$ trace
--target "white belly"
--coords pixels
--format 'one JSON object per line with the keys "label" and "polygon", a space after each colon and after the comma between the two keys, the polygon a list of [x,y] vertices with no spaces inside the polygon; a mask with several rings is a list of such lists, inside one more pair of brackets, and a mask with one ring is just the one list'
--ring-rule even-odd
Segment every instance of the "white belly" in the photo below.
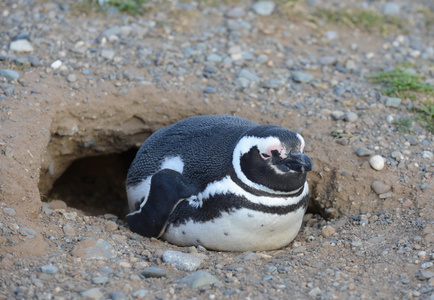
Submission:
{"label": "white belly", "polygon": [[298,210],[284,215],[271,214],[250,210],[243,208],[230,213],[223,213],[219,218],[203,223],[194,223],[190,220],[185,224],[178,226],[169,225],[162,237],[164,239],[171,243],[181,246],[201,245],[208,249],[226,251],[257,251],[278,249],[290,243],[296,236],[301,226],[303,216],[305,211],[304,207],[300,207]]}

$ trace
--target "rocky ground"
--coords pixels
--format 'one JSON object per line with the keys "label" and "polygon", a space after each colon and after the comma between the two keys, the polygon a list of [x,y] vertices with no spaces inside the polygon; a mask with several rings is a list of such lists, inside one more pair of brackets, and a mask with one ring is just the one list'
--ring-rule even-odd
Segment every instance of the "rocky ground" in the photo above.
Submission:
{"label": "rocky ground", "polygon": [[[224,298],[247,299],[329,298],[346,299],[434,299],[433,134],[420,121],[416,112],[434,98],[430,93],[417,93],[412,97],[387,96],[382,86],[369,81],[369,75],[403,66],[427,84],[434,85],[434,53],[433,2],[426,0],[386,2],[382,1],[280,1],[276,2],[228,1],[147,1],[146,13],[137,15],[123,13],[111,6],[100,12],[85,5],[86,1],[5,0],[0,3],[0,227],[0,299],[7,299],[215,299]],[[311,203],[304,224],[296,240],[284,249],[266,252],[229,253],[209,251],[202,247],[180,248],[159,240],[144,238],[130,232],[123,218],[126,212],[124,185],[127,168],[137,148],[153,131],[188,116],[221,113],[238,115],[263,124],[277,124],[302,133],[307,143],[306,151],[316,164],[310,175]],[[380,18],[374,23],[350,19],[361,12]]]}

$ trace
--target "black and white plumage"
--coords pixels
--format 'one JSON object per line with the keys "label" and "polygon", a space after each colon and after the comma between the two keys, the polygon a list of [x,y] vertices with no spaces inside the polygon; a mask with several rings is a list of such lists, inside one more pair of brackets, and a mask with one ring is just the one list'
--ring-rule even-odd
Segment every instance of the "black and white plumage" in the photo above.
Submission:
{"label": "black and white plumage", "polygon": [[305,142],[299,134],[281,127],[272,125],[260,125],[239,117],[224,115],[190,117],[155,132],[141,146],[129,170],[126,183],[130,210],[127,220],[131,230],[148,237],[160,237],[171,243],[181,246],[201,245],[209,249],[228,251],[268,250],[280,248],[291,242],[299,231],[308,203],[308,187],[306,174],[313,166],[311,159],[303,153]]}

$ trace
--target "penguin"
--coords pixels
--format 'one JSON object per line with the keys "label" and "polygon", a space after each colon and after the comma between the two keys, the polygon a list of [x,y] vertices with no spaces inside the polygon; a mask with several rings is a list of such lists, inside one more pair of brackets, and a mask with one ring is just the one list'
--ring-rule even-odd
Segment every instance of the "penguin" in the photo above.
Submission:
{"label": "penguin", "polygon": [[296,236],[301,226],[303,217],[308,205],[308,192],[307,173],[313,169],[313,161],[304,153],[305,141],[300,134],[275,125],[261,125],[240,117],[228,115],[205,115],[190,117],[156,131],[142,144],[128,171],[126,182],[127,195],[130,212],[126,217],[130,230],[146,237],[160,238],[178,246],[195,246],[200,245],[210,250],[223,251],[257,251],[279,249],[289,244]]}

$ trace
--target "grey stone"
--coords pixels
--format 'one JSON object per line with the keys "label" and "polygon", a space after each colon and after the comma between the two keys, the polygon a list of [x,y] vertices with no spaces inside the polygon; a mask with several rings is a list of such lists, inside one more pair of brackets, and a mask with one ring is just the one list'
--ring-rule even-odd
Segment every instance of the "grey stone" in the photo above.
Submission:
{"label": "grey stone", "polygon": [[77,244],[72,251],[72,255],[83,258],[96,259],[108,259],[116,257],[115,251],[112,245],[106,241],[102,239],[95,240],[93,239],[84,239]]}
{"label": "grey stone", "polygon": [[124,292],[122,291],[115,291],[109,294],[110,298],[110,299],[115,300],[124,300],[128,299],[128,298]]}
{"label": "grey stone", "polygon": [[260,78],[256,75],[247,69],[241,69],[239,73],[238,74],[238,78],[244,78],[252,82],[258,83],[259,81],[260,83]]}
{"label": "grey stone", "polygon": [[179,280],[179,283],[187,284],[190,288],[194,289],[202,287],[202,286],[215,284],[220,282],[216,277],[204,271],[197,271],[197,272],[190,274],[183,278]]}
{"label": "grey stone", "polygon": [[333,111],[331,114],[331,115],[334,121],[335,120],[342,120],[345,115],[345,113],[341,111]]}
{"label": "grey stone", "polygon": [[15,210],[11,208],[5,207],[4,209],[3,207],[3,212],[8,215],[12,217],[16,216],[16,212]]}
{"label": "grey stone", "polygon": [[52,265],[45,265],[41,267],[41,270],[43,273],[51,275],[56,273],[58,272],[58,268]]}
{"label": "grey stone", "polygon": [[379,155],[374,155],[376,156],[371,157],[369,161],[370,164],[372,168],[379,171],[383,169],[385,164],[385,161],[383,157]]}
{"label": "grey stone", "polygon": [[16,92],[14,88],[15,87],[9,86],[8,86],[3,89],[5,90],[3,90],[5,95],[8,96],[12,96],[16,94]]}
{"label": "grey stone", "polygon": [[372,155],[374,152],[371,150],[363,147],[359,147],[356,151],[356,155],[360,157],[363,157]]}
{"label": "grey stone", "polygon": [[421,270],[418,277],[419,277],[419,279],[423,280],[427,280],[434,277],[434,272],[429,270]]}
{"label": "grey stone", "polygon": [[390,191],[391,190],[391,186],[387,185],[380,181],[374,181],[371,183],[371,187],[376,194],[380,195]]}
{"label": "grey stone", "polygon": [[22,227],[24,228],[20,228],[19,233],[20,231],[20,234],[29,238],[34,238],[37,234],[33,229]]}
{"label": "grey stone", "polygon": [[276,89],[280,88],[281,87],[286,83],[284,79],[276,78],[275,79],[271,79],[265,82],[264,85],[265,88]]}
{"label": "grey stone", "polygon": [[204,89],[204,93],[211,94],[217,93],[217,89],[213,87],[207,87]]}
{"label": "grey stone", "polygon": [[102,299],[104,296],[102,292],[101,292],[99,288],[91,288],[91,289],[81,292],[81,296],[84,298],[91,299]]}
{"label": "grey stone", "polygon": [[333,56],[323,56],[325,57],[321,57],[318,59],[318,63],[322,65],[332,65],[336,64],[337,60],[337,58]]}
{"label": "grey stone", "polygon": [[156,267],[150,267],[146,268],[140,273],[143,277],[148,278],[154,277],[157,278],[164,277],[167,275],[167,271],[163,269]]}
{"label": "grey stone", "polygon": [[276,5],[274,2],[270,1],[261,1],[257,2],[252,5],[252,9],[256,14],[264,16],[268,16],[272,14],[274,10]]}
{"label": "grey stone", "polygon": [[96,276],[98,277],[94,277],[91,279],[92,283],[97,284],[103,284],[108,282],[109,280],[109,278],[104,276]]}
{"label": "grey stone", "polygon": [[112,49],[102,49],[100,53],[101,57],[102,57],[109,60],[113,60],[113,59],[115,55],[115,51]]}
{"label": "grey stone", "polygon": [[345,68],[350,71],[358,70],[357,69],[357,67],[354,61],[354,60],[349,59],[351,60],[347,60],[345,64]]}
{"label": "grey stone", "polygon": [[204,70],[206,73],[210,73],[212,74],[217,73],[218,69],[215,67],[211,65],[207,65]]}
{"label": "grey stone", "polygon": [[139,298],[139,299],[143,298],[147,295],[150,294],[150,291],[148,290],[141,289],[143,290],[138,290],[132,293],[132,296],[135,298]]}
{"label": "grey stone", "polygon": [[433,154],[431,151],[423,151],[421,152],[422,158],[427,159],[432,159],[434,155]]}
{"label": "grey stone", "polygon": [[358,115],[356,113],[352,112],[348,112],[343,116],[343,120],[349,122],[353,122],[357,121],[358,117]]}
{"label": "grey stone", "polygon": [[234,82],[234,83],[237,87],[246,88],[250,86],[250,80],[247,79],[242,77],[237,78]]}
{"label": "grey stone", "polygon": [[1,70],[0,71],[0,76],[2,76],[9,80],[19,79],[19,73],[13,70],[7,69],[3,69]]}
{"label": "grey stone", "polygon": [[217,63],[222,62],[223,59],[222,58],[220,55],[214,53],[209,55],[206,58],[206,60],[210,62],[214,62]]}
{"label": "grey stone", "polygon": [[193,254],[185,253],[184,253],[177,251],[168,250],[163,253],[162,259],[164,262],[174,266],[175,267],[180,270],[189,271],[194,271],[198,269],[204,260]]}
{"label": "grey stone", "polygon": [[70,82],[75,82],[77,79],[75,74],[69,74],[67,77],[67,81]]}
{"label": "grey stone", "polygon": [[402,100],[401,98],[392,97],[388,97],[387,99],[386,97],[385,106],[388,107],[398,107],[400,104]]}
{"label": "grey stone", "polygon": [[308,295],[313,298],[317,298],[319,297],[323,294],[322,290],[318,287],[316,287],[309,291]]}
{"label": "grey stone", "polygon": [[420,188],[423,190],[428,189],[432,188],[431,187],[431,186],[426,184],[422,184]]}
{"label": "grey stone", "polygon": [[28,40],[24,39],[19,39],[21,40],[16,40],[11,42],[10,46],[10,50],[12,50],[18,52],[33,52],[34,50],[33,46],[31,44]]}
{"label": "grey stone", "polygon": [[28,59],[31,65],[35,67],[41,66],[42,64],[36,56],[32,55],[31,55],[27,57],[29,58]]}
{"label": "grey stone", "polygon": [[233,19],[240,18],[241,18],[245,16],[246,12],[244,8],[245,7],[236,7],[229,10],[225,13],[225,17],[230,18],[235,18]]}
{"label": "grey stone", "polygon": [[387,15],[388,16],[394,16],[399,15],[401,9],[401,5],[397,3],[392,2],[388,2],[383,5],[382,10],[383,14]]}
{"label": "grey stone", "polygon": [[299,72],[295,71],[297,72],[292,72],[292,78],[295,82],[302,83],[306,83],[310,82],[313,78],[313,75],[307,73]]}

